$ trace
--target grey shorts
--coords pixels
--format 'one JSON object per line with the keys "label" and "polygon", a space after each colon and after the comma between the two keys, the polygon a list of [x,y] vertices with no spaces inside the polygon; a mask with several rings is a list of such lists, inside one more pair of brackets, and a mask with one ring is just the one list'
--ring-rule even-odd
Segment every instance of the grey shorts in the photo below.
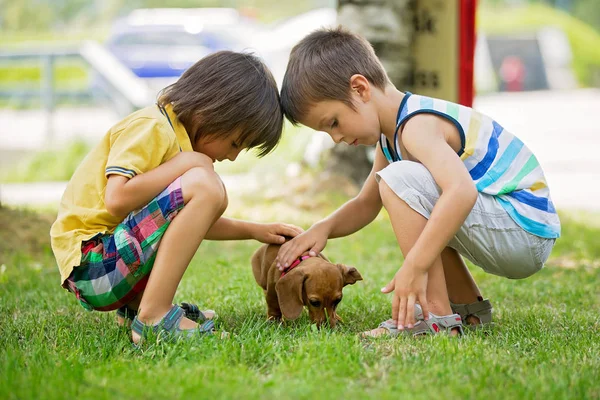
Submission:
{"label": "grey shorts", "polygon": [[[513,279],[519,279],[528,277],[540,270],[549,256],[556,239],[544,238],[528,233],[515,222],[493,196],[479,192],[476,204],[455,236],[448,244],[473,263],[489,273]],[[394,192],[415,211],[428,219],[442,192],[430,172],[420,163],[408,161],[399,161],[391,164],[377,173],[377,182],[383,179]]]}

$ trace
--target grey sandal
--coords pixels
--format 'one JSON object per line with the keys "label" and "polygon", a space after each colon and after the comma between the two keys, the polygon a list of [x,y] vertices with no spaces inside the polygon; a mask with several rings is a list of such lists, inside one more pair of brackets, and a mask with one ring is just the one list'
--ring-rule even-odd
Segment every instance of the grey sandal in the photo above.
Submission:
{"label": "grey sandal", "polygon": [[398,330],[396,321],[388,320],[381,323],[377,328],[383,328],[387,330],[390,336],[395,337],[401,334],[413,336],[417,336],[429,334],[437,334],[441,332],[444,332],[448,334],[454,329],[458,329],[459,334],[463,335],[463,327],[460,315],[456,314],[441,316],[436,315],[430,312],[430,317],[426,322],[424,319],[421,306],[415,303],[415,318],[417,321],[412,328],[406,328],[403,330]]}
{"label": "grey sandal", "polygon": [[[466,304],[458,304],[450,303],[453,312],[460,315],[464,325],[474,328],[477,328],[492,324],[492,318],[493,308],[489,300],[479,297],[477,302]],[[467,319],[472,316],[479,319],[479,324],[469,325]]]}
{"label": "grey sandal", "polygon": [[179,339],[183,339],[196,338],[202,335],[211,335],[215,333],[214,324],[214,320],[207,320],[200,324],[197,328],[191,329],[179,329],[180,320],[185,316],[185,311],[177,305],[173,305],[171,309],[167,313],[159,322],[153,325],[147,325],[141,322],[136,315],[131,326],[132,331],[140,335],[140,343],[151,334],[170,341],[175,341]]}

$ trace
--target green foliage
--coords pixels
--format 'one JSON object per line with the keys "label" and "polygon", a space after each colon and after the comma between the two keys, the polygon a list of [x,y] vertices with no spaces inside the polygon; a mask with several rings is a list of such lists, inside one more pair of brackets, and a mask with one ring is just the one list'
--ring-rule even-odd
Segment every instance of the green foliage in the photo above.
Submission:
{"label": "green foliage", "polygon": [[[591,26],[596,30],[600,30],[600,9],[597,0],[527,0],[528,3],[533,4],[542,4],[549,7],[554,7],[565,10],[574,17],[583,21]],[[515,1],[511,0],[481,0],[477,3],[482,7],[491,6],[510,6]]]}
{"label": "green foliage", "polygon": [[600,31],[600,8],[598,4],[597,0],[580,0],[576,1],[573,7],[573,15],[578,18],[594,27],[598,31]]}
{"label": "green foliage", "polygon": [[335,0],[321,0],[286,2],[271,0],[254,0],[250,1],[228,0],[172,0],[168,2],[160,0],[0,0],[0,31],[9,32],[27,31],[34,32],[57,30],[68,28],[79,27],[92,28],[108,24],[114,19],[134,9],[141,8],[167,8],[229,7],[236,8],[255,16],[264,22],[271,22],[319,7],[328,6],[332,8],[335,4]]}
{"label": "green foliage", "polygon": [[[45,150],[24,158],[17,165],[0,169],[0,182],[5,183],[37,182],[50,181],[68,181],[77,167],[89,151],[91,147],[86,142],[76,141],[61,149]],[[227,161],[215,164],[215,170],[220,174],[241,174],[251,172],[261,177],[261,181],[272,175],[280,176],[291,162],[298,162],[302,160],[304,150],[313,133],[312,131],[306,128],[294,127],[288,124],[285,130],[281,141],[272,153],[261,159],[257,159],[255,152],[251,150],[241,153],[234,163]]]}
{"label": "green foliage", "polygon": [[[59,274],[52,258],[42,254],[36,259],[12,257],[0,271],[0,399],[126,398],[325,399],[409,398],[468,398],[518,399],[527,398],[575,399],[600,397],[598,382],[600,343],[597,339],[600,307],[597,290],[600,268],[586,263],[567,269],[560,262],[578,240],[570,235],[581,227],[571,224],[571,217],[565,219],[565,236],[559,240],[563,247],[553,254],[549,265],[530,279],[515,281],[488,275],[473,266],[472,271],[485,296],[493,301],[496,326],[489,332],[469,332],[461,339],[438,337],[360,340],[355,333],[374,327],[390,313],[389,297],[378,292],[402,262],[388,219],[382,213],[373,224],[353,236],[330,241],[325,253],[333,260],[357,266],[365,280],[344,288],[344,298],[338,310],[345,322],[335,330],[313,328],[304,314],[299,320],[281,325],[265,321],[266,309],[262,291],[254,282],[248,258],[259,245],[255,242],[207,242],[202,245],[180,284],[175,301],[196,301],[203,307],[216,309],[220,316],[216,326],[233,334],[228,340],[206,338],[192,343],[150,344],[137,351],[131,346],[127,329],[116,326],[113,313],[85,312],[73,296],[59,287]],[[583,253],[598,256],[598,250],[591,247],[600,233],[600,229],[589,225],[580,244]]]}
{"label": "green foliage", "polygon": [[[42,74],[42,68],[37,63],[24,62],[16,64],[10,66],[0,65],[0,87],[5,88],[12,86],[16,86],[21,87],[29,85],[37,88],[41,84]],[[82,63],[72,62],[74,63],[62,63],[54,67],[55,88],[62,89],[66,87],[83,89],[87,86],[88,80],[88,71]]]}
{"label": "green foliage", "polygon": [[562,11],[542,5],[532,5],[523,7],[511,8],[482,7],[478,14],[478,25],[480,29],[489,34],[517,34],[521,32],[533,32],[541,27],[553,26],[562,29],[567,36],[571,45],[573,54],[573,70],[581,85],[589,87],[592,83],[594,70],[600,70],[600,33],[590,26]]}
{"label": "green foliage", "polygon": [[5,170],[0,170],[0,182],[6,183],[11,182],[63,181],[69,180],[73,173],[90,149],[88,144],[81,141],[77,141],[72,143],[60,150],[48,150],[42,151],[24,160],[13,168],[9,168]]}

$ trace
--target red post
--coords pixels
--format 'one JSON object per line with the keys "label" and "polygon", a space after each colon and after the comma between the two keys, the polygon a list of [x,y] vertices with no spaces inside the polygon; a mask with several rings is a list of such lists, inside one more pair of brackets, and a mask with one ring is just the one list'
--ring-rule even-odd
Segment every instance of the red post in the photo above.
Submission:
{"label": "red post", "polygon": [[472,106],[474,95],[474,58],[476,38],[475,20],[477,0],[459,0],[459,41],[458,96],[458,102],[463,105],[468,106]]}

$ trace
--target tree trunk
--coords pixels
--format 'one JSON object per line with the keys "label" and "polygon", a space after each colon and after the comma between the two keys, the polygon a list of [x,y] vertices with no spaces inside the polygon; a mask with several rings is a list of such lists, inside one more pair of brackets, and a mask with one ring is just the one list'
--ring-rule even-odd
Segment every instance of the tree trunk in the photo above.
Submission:
{"label": "tree trunk", "polygon": [[[392,83],[401,91],[409,90],[414,63],[411,49],[414,33],[413,17],[415,0],[338,0],[338,23],[350,30],[363,36],[371,43],[377,55],[381,61]],[[325,165],[326,171],[346,175],[356,183],[361,185],[369,174],[372,164],[372,158],[368,154],[374,150],[364,146],[334,146],[329,155]]]}

